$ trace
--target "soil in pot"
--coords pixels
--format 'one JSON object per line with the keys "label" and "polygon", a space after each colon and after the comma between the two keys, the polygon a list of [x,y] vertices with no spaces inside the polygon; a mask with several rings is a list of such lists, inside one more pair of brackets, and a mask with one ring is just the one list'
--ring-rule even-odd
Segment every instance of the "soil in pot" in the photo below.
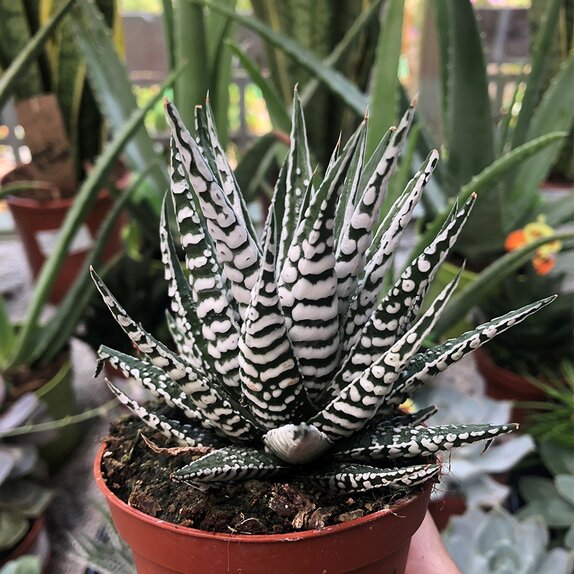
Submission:
{"label": "soil in pot", "polygon": [[151,431],[132,415],[111,425],[110,435],[105,438],[107,445],[102,461],[102,473],[109,489],[124,502],[150,516],[172,523],[205,531],[238,534],[281,534],[322,528],[346,522],[386,508],[400,500],[405,494],[391,489],[373,492],[344,494],[323,492],[292,482],[248,480],[229,483],[223,487],[201,492],[184,483],[176,483],[169,479],[170,473],[189,462],[189,455],[164,455],[153,452],[145,443],[142,433],[161,448],[175,446],[162,435]]}

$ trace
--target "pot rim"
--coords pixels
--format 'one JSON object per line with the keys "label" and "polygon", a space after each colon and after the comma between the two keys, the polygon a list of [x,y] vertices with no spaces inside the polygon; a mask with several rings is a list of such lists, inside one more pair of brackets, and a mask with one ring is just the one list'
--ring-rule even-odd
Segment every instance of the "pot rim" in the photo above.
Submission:
{"label": "pot rim", "polygon": [[[76,196],[65,198],[54,199],[48,198],[42,200],[27,197],[23,197],[15,195],[8,195],[5,199],[9,205],[12,205],[21,208],[51,210],[56,210],[69,209],[76,199]],[[110,194],[106,189],[102,189],[97,193],[96,201],[109,198]]]}
{"label": "pot rim", "polygon": [[415,493],[411,492],[389,507],[369,514],[365,516],[336,525],[318,529],[280,534],[255,535],[212,532],[178,525],[152,517],[134,508],[123,501],[112,492],[108,487],[101,471],[101,461],[107,446],[107,442],[102,442],[96,454],[93,470],[96,483],[110,504],[116,506],[119,510],[153,526],[158,526],[173,533],[192,535],[199,538],[206,538],[229,542],[262,544],[316,538],[346,531],[359,525],[375,521],[387,515],[398,515],[401,509],[410,504],[417,498],[425,495],[426,491],[432,489],[434,481],[430,480]]}

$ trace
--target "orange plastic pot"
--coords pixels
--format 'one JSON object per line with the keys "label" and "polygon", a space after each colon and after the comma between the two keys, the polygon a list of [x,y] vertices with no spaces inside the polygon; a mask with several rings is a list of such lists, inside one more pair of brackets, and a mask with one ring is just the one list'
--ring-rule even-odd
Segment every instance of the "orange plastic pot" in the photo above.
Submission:
{"label": "orange plastic pot", "polygon": [[430,483],[415,495],[406,497],[390,508],[338,525],[322,529],[279,535],[244,535],[213,533],[175,525],[149,516],[124,503],[109,490],[101,473],[101,462],[106,446],[102,445],[96,457],[94,471],[97,484],[105,496],[115,525],[120,535],[131,548],[139,574],[398,574],[404,573],[411,538],[422,522],[428,505],[432,484]]}
{"label": "orange plastic pot", "polygon": [[[40,200],[28,197],[8,196],[7,202],[23,245],[31,272],[34,279],[38,276],[44,263],[55,246],[60,229],[73,203],[73,199],[52,199]],[[54,304],[59,303],[70,287],[81,268],[87,254],[92,247],[97,233],[113,204],[113,199],[106,190],[101,190],[91,210],[72,243],[70,250],[61,267],[49,297],[49,301]],[[107,261],[121,249],[120,230],[122,223],[121,217],[109,238],[103,251],[102,260]],[[120,188],[128,181],[123,179],[130,176],[125,172],[117,183]]]}

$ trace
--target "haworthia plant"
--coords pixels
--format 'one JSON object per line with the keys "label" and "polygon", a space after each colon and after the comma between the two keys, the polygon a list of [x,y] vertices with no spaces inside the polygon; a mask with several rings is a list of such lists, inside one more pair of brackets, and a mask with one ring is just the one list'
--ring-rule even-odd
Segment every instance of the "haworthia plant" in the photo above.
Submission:
{"label": "haworthia plant", "polygon": [[173,302],[169,322],[179,353],[162,345],[130,318],[94,272],[94,278],[106,304],[139,351],[138,359],[102,346],[99,352],[100,363],[110,361],[180,413],[172,417],[138,404],[112,383],[108,383],[117,397],[150,427],[186,445],[206,447],[209,452],[174,473],[172,478],[202,488],[232,480],[287,475],[316,486],[341,491],[363,491],[385,487],[402,489],[426,482],[440,473],[435,453],[479,441],[487,441],[518,428],[513,424],[420,426],[436,410],[430,407],[419,413],[405,414],[398,408],[410,392],[472,350],[552,301],[552,297],[530,304],[431,350],[421,348],[459,282],[455,278],[423,313],[419,313],[429,283],[460,232],[476,199],[472,195],[465,204],[456,207],[429,246],[411,263],[386,294],[382,292],[384,270],[439,158],[433,151],[385,217],[380,218],[387,183],[407,134],[413,112],[410,108],[397,129],[385,136],[376,164],[364,164],[366,121],[332,161],[321,182],[311,172],[304,119],[296,93],[293,108],[291,148],[280,173],[261,240],[255,237],[235,181],[215,137],[209,109],[197,111],[196,139],[186,130],[172,104],[166,104],[172,131],[171,190],[168,194],[179,230],[185,270],[182,266],[168,220],[167,203],[161,225],[162,258]]}

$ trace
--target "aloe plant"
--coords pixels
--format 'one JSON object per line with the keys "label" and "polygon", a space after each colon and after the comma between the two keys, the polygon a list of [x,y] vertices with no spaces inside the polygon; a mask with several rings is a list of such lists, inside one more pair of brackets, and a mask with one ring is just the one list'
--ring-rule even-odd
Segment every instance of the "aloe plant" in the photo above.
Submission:
{"label": "aloe plant", "polygon": [[94,270],[93,277],[106,305],[142,355],[138,359],[102,345],[98,351],[100,369],[105,360],[136,380],[164,402],[180,410],[189,421],[183,424],[149,406],[138,404],[110,381],[110,388],[145,424],[189,445],[206,447],[208,453],[175,472],[172,478],[203,487],[230,480],[291,474],[321,487],[344,491],[362,491],[388,486],[405,489],[428,481],[440,472],[434,453],[506,434],[517,428],[515,424],[423,426],[429,410],[410,415],[401,413],[398,406],[428,379],[479,346],[549,303],[552,298],[532,303],[431,350],[420,349],[459,280],[449,284],[425,313],[418,313],[429,283],[457,238],[473,206],[475,198],[453,209],[443,229],[419,257],[415,258],[386,293],[380,293],[396,246],[439,159],[433,150],[378,227],[383,198],[415,112],[411,106],[395,130],[391,129],[379,145],[384,149],[376,165],[363,164],[367,119],[333,160],[320,181],[311,171],[304,119],[299,101],[295,94],[290,151],[279,176],[261,241],[255,236],[242,197],[216,135],[210,107],[196,109],[197,140],[190,135],[171,102],[166,107],[172,131],[170,195],[184,251],[186,272],[182,267],[168,220],[168,205],[165,201],[160,231],[163,262],[172,300],[169,324],[179,352],[175,353],[141,328],[124,310]]}

